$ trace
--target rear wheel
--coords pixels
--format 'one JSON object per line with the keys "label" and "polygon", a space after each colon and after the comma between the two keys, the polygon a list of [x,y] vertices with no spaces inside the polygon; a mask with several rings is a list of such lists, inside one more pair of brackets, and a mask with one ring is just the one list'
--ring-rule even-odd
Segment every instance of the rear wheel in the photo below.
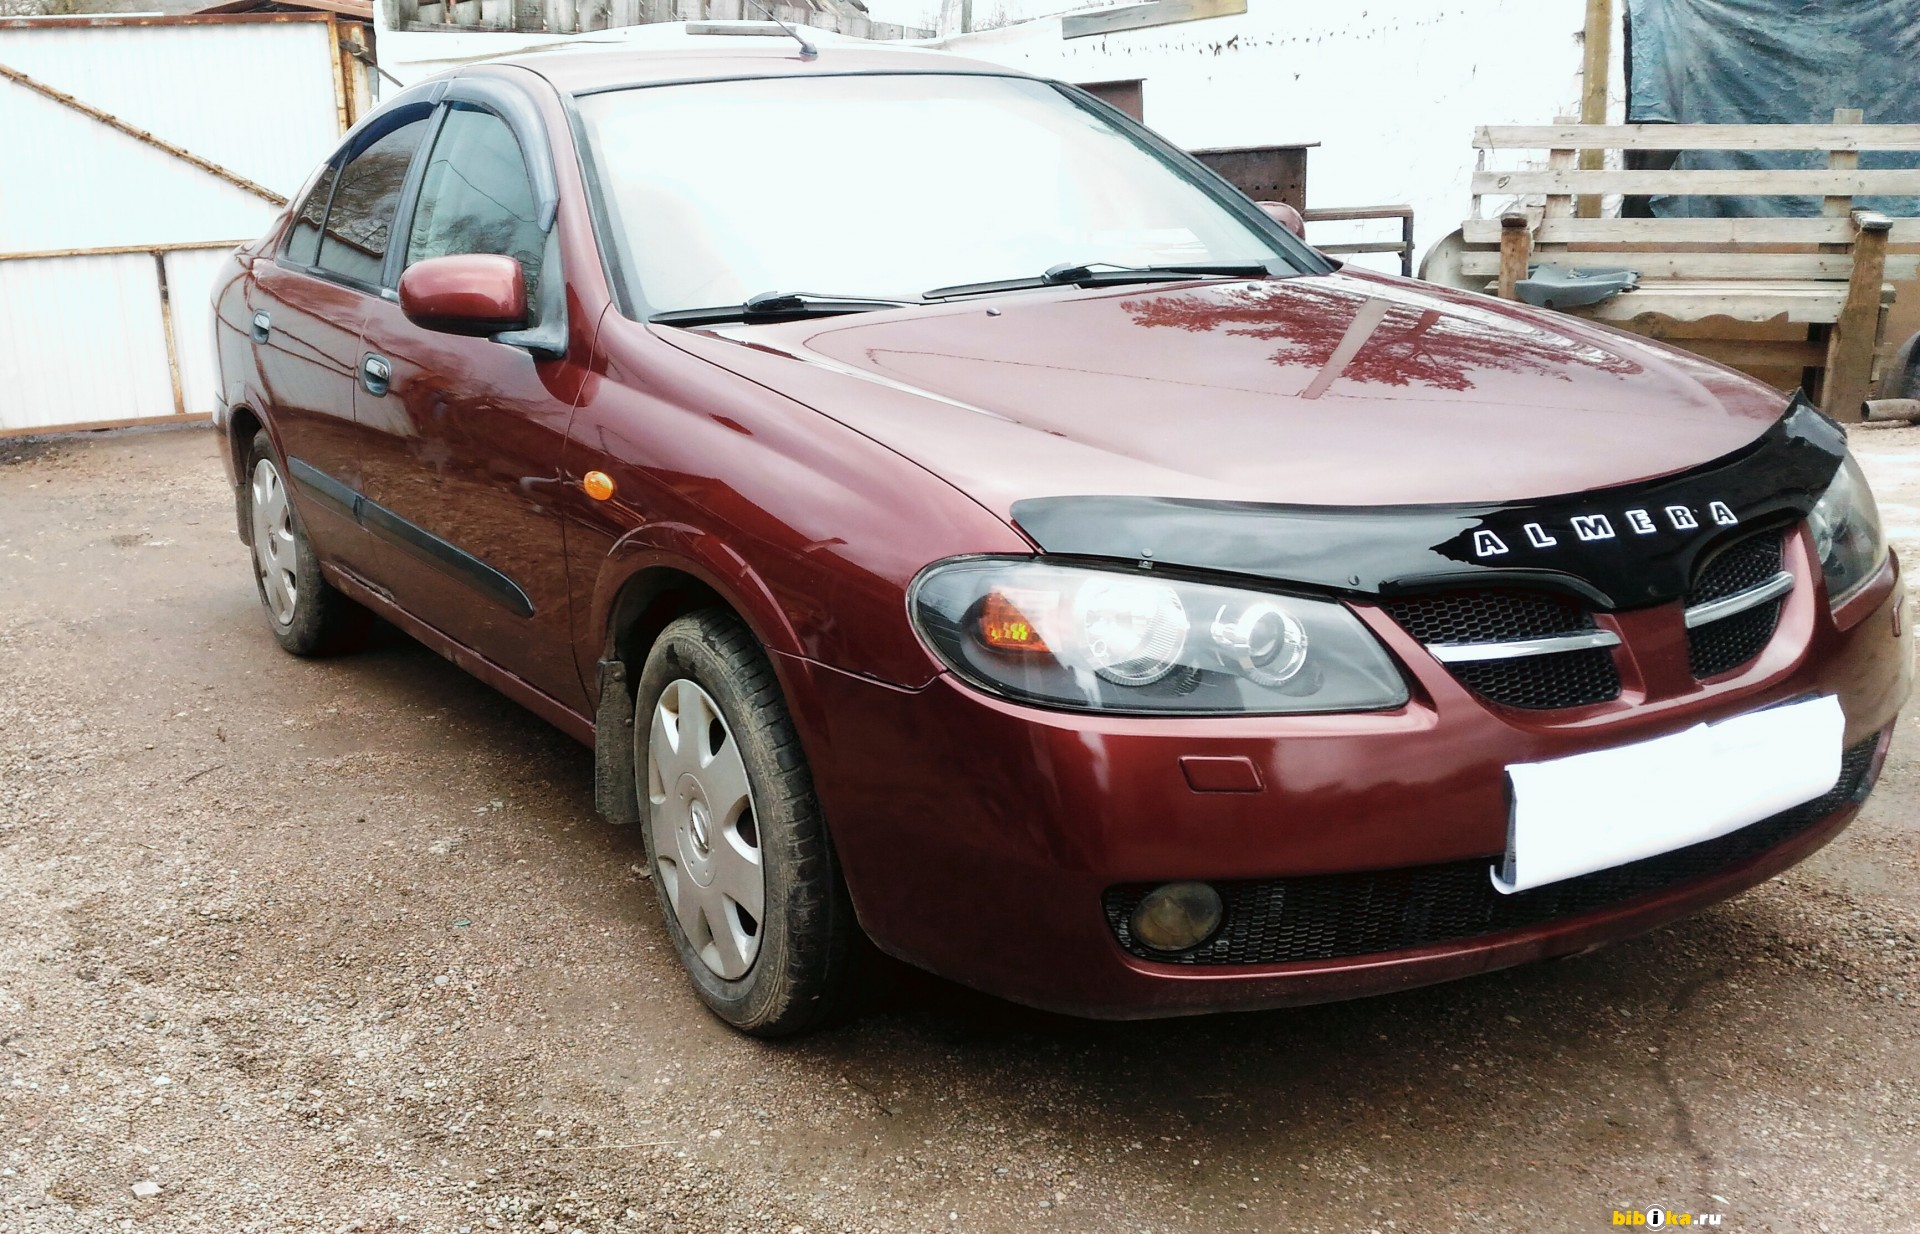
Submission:
{"label": "rear wheel", "polygon": [[287,489],[285,476],[265,431],[256,434],[250,447],[246,484],[253,558],[257,589],[275,638],[287,652],[305,656],[347,649],[364,635],[370,616],[326,582]]}
{"label": "rear wheel", "polygon": [[635,759],[647,822],[646,845],[657,894],[676,950],[703,1002],[730,1025],[755,1036],[776,1037],[803,1032],[839,1015],[847,1007],[858,930],[804,760],[770,663],[748,629],[728,612],[709,611],[678,619],[662,632],[647,659],[636,698]]}

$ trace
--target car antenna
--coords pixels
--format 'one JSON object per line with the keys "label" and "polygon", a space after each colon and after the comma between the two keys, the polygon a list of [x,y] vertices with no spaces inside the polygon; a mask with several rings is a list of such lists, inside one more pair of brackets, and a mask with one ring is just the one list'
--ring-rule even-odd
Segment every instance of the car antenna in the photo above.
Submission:
{"label": "car antenna", "polygon": [[761,11],[784,32],[798,42],[802,58],[811,59],[818,56],[818,49],[774,13],[771,7],[759,0],[751,0],[755,7]]}

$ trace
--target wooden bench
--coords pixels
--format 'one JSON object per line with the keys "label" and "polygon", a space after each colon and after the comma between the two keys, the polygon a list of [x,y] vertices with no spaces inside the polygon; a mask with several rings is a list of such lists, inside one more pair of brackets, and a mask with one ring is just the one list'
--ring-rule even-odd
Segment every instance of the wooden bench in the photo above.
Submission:
{"label": "wooden bench", "polygon": [[[1675,343],[1782,385],[1805,384],[1831,416],[1858,421],[1872,387],[1874,362],[1895,283],[1920,277],[1920,220],[1854,209],[1853,198],[1871,195],[1920,196],[1920,169],[1860,169],[1859,151],[1920,151],[1920,125],[1865,125],[1856,112],[1838,114],[1852,123],[1792,125],[1578,125],[1480,127],[1474,137],[1479,166],[1472,179],[1473,215],[1461,229],[1462,248],[1448,280],[1510,298],[1532,262],[1577,269],[1628,268],[1641,273],[1639,288],[1571,312]],[[1822,216],[1763,218],[1596,218],[1606,195],[1816,196],[1823,199]],[[1693,150],[1817,151],[1826,154],[1826,168],[1787,170],[1580,168],[1581,151],[1654,152]],[[1542,151],[1547,165],[1510,171],[1487,167],[1490,152]],[[1483,219],[1483,199],[1490,197],[1536,202]]]}

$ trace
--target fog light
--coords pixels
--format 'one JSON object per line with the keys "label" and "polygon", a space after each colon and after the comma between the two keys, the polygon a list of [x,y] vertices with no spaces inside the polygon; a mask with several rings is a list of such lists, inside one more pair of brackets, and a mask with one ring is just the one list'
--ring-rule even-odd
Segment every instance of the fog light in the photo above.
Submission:
{"label": "fog light", "polygon": [[1132,938],[1151,950],[1170,953],[1185,951],[1201,944],[1217,930],[1222,920],[1222,902],[1218,893],[1208,884],[1196,882],[1179,882],[1163,885],[1147,893],[1133,912],[1130,921]]}

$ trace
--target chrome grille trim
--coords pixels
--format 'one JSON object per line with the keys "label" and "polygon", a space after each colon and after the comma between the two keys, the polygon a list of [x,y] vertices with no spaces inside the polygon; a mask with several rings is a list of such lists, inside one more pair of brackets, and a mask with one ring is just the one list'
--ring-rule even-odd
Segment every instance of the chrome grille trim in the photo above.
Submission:
{"label": "chrome grille trim", "polygon": [[1503,660],[1617,646],[1622,640],[1612,631],[1596,629],[1576,633],[1529,639],[1490,643],[1435,643],[1426,645],[1427,650],[1441,663],[1464,663]]}
{"label": "chrome grille trim", "polygon": [[1761,584],[1721,598],[1688,607],[1684,612],[1685,626],[1691,630],[1757,607],[1786,595],[1794,587],[1794,578],[1790,572],[1783,570]]}

